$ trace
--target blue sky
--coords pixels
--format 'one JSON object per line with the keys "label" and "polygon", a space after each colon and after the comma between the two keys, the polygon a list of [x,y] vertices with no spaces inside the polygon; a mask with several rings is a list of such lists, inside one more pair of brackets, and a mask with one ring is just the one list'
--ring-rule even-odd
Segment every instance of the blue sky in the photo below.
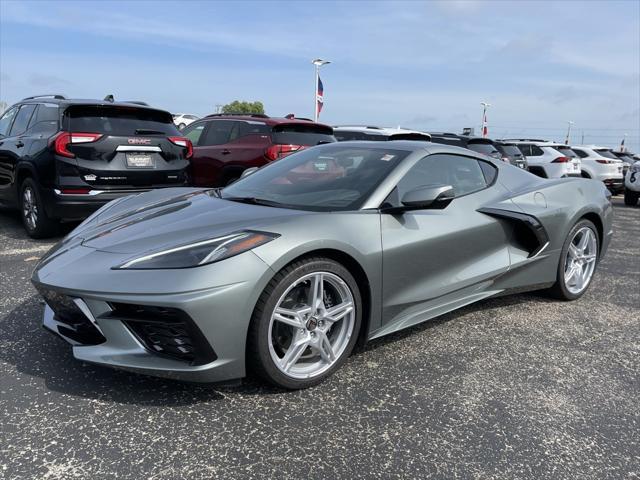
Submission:
{"label": "blue sky", "polygon": [[563,139],[568,120],[575,121],[573,141],[578,144],[584,131],[585,141],[615,146],[627,132],[627,144],[640,151],[640,1],[579,2],[437,1],[270,2],[174,1],[142,2],[18,1],[0,0],[0,99],[10,104],[34,93],[60,92],[74,97],[97,98],[112,92],[119,99],[139,99],[174,112],[212,113],[217,105],[238,99],[263,101],[270,115],[313,115],[313,58],[320,57],[333,61],[322,70],[326,104],[320,120],[333,124],[359,123],[459,132],[465,126],[479,126],[482,100],[492,103],[489,113],[490,136],[537,136]]}

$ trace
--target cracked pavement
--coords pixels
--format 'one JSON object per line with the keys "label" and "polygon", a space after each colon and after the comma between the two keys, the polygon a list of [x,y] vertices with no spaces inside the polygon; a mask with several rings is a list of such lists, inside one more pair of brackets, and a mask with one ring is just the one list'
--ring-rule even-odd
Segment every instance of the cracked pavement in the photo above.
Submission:
{"label": "cracked pavement", "polygon": [[69,345],[39,327],[43,309],[28,279],[37,260],[54,242],[28,240],[15,214],[0,211],[0,477],[8,479],[59,479],[82,478],[116,479],[235,478],[358,478],[565,479],[640,478],[640,208],[627,207],[615,197],[615,237],[585,297],[572,303],[558,302],[535,293],[490,299],[446,315],[436,320],[375,341],[353,355],[341,370],[322,385],[305,391],[282,392],[250,379],[235,387],[178,383],[85,364],[73,359]]}

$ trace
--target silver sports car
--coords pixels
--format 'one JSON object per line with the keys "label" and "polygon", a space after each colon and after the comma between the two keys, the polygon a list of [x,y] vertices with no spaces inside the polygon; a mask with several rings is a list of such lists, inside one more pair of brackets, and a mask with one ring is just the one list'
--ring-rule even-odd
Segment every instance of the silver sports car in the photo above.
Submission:
{"label": "silver sports car", "polygon": [[185,189],[158,190],[116,200],[95,213],[43,257],[34,272],[32,281],[45,300],[44,325],[72,344],[74,357],[87,362],[154,375],[192,381],[225,381],[244,377],[248,369],[280,387],[295,389],[317,384],[341,366],[357,344],[394,332],[488,297],[526,290],[545,289],[562,300],[576,300],[586,291],[612,236],[612,209],[608,192],[601,182],[584,179],[542,179],[510,165],[461,148],[420,142],[349,142],[316,146],[271,164],[221,190]]}

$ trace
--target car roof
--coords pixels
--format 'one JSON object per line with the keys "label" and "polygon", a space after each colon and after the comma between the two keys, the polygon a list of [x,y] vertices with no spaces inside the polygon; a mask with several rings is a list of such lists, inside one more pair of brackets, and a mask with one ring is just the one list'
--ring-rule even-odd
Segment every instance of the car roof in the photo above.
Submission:
{"label": "car roof", "polygon": [[15,105],[44,103],[57,104],[62,107],[66,107],[74,105],[108,106],[124,106],[157,111],[161,111],[169,113],[165,110],[158,108],[152,107],[143,102],[134,100],[128,101],[117,101],[90,99],[77,99],[67,98],[61,95],[39,95],[37,96],[28,97],[16,103]]}
{"label": "car roof", "polygon": [[337,131],[353,131],[371,133],[375,133],[377,132],[390,135],[402,133],[409,133],[416,134],[429,135],[428,133],[420,131],[398,127],[380,127],[376,126],[356,125],[337,125],[332,128]]}
{"label": "car roof", "polygon": [[257,121],[265,123],[267,125],[272,126],[280,124],[307,124],[318,125],[329,128],[333,128],[329,125],[323,124],[309,119],[292,117],[289,118],[285,117],[272,117],[262,114],[211,114],[201,118],[204,120],[233,120],[250,121],[254,122]]}
{"label": "car roof", "polygon": [[506,142],[511,143],[516,145],[523,144],[533,144],[537,146],[544,147],[562,147],[571,148],[571,146],[562,143],[544,140],[537,140],[533,139],[529,140],[525,139],[501,139],[500,142]]}
{"label": "car roof", "polygon": [[612,150],[612,148],[608,147],[601,146],[590,144],[592,145],[576,145],[576,147],[581,148],[583,148],[595,150]]}

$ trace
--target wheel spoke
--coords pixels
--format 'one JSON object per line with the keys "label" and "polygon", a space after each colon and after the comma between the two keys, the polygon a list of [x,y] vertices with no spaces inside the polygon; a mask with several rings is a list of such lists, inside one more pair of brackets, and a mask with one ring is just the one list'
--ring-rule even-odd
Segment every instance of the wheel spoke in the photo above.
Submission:
{"label": "wheel spoke", "polygon": [[335,361],[335,354],[332,346],[326,334],[324,332],[320,334],[321,338],[320,344],[318,348],[321,358],[327,363],[331,363]]}
{"label": "wheel spoke", "polygon": [[342,318],[353,310],[353,303],[349,301],[340,304],[332,307],[325,312],[324,319],[332,323],[336,322],[342,319]]}
{"label": "wheel spoke", "polygon": [[291,326],[295,328],[303,328],[304,326],[300,313],[298,311],[279,307],[276,308],[273,316],[274,320],[276,320],[280,322]]}
{"label": "wheel spoke", "polygon": [[591,232],[590,230],[586,229],[583,233],[581,238],[577,246],[578,250],[583,253],[587,247],[589,243]]}
{"label": "wheel spoke", "polygon": [[288,372],[290,369],[299,359],[308,346],[308,341],[306,337],[298,340],[291,344],[289,348],[280,362],[282,368],[284,372]]}
{"label": "wheel spoke", "polygon": [[596,259],[596,255],[594,254],[590,254],[588,255],[584,255],[583,258],[584,259],[586,263],[591,263],[595,261]]}
{"label": "wheel spoke", "polygon": [[324,281],[322,272],[312,276],[311,283],[309,303],[314,313],[319,307],[324,306],[323,299],[324,289],[323,285]]}
{"label": "wheel spoke", "polygon": [[569,250],[569,254],[572,259],[577,259],[580,253],[577,246],[572,243],[570,243]]}
{"label": "wheel spoke", "polygon": [[565,275],[565,282],[566,284],[570,284],[577,279],[574,278],[579,270],[579,268],[577,265],[573,265],[570,269]]}

